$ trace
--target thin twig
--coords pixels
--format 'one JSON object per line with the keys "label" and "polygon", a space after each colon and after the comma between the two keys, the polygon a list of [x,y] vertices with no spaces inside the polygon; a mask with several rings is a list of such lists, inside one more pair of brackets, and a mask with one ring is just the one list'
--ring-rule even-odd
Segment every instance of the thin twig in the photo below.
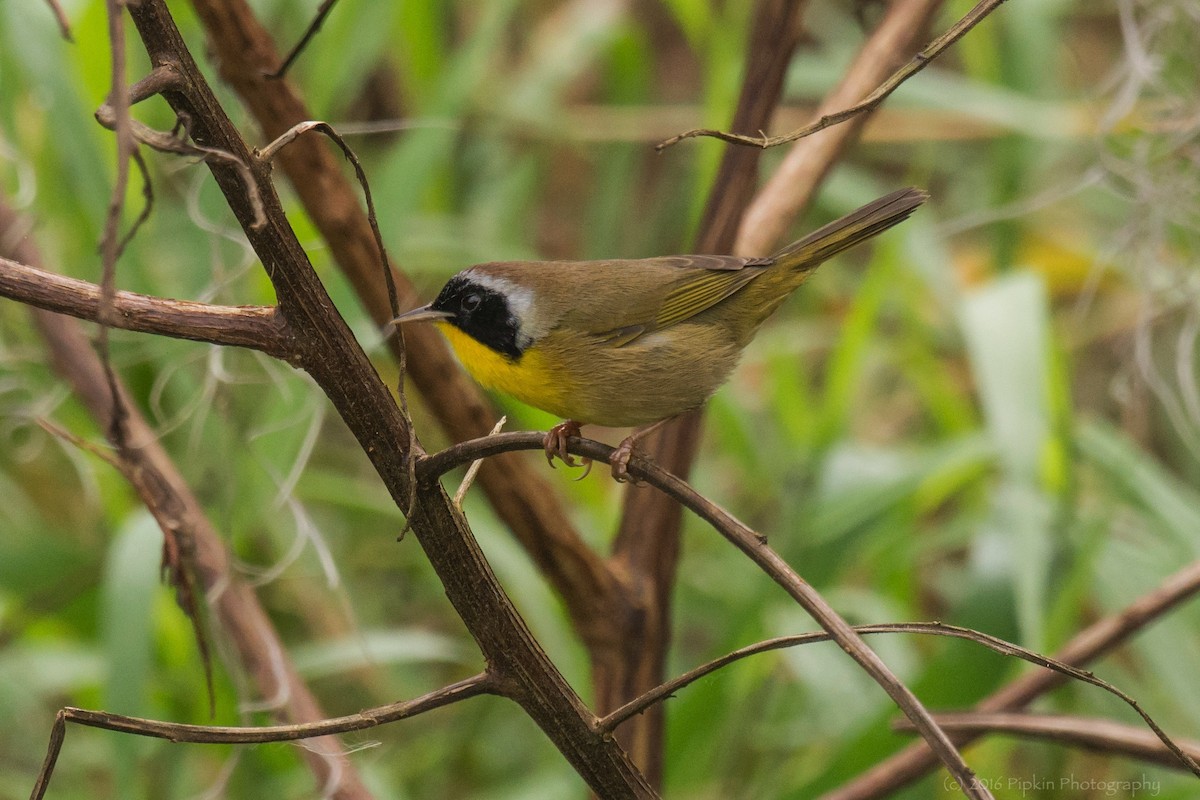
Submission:
{"label": "thin twig", "polygon": [[[353,165],[359,185],[362,189],[367,210],[367,218],[373,234],[378,252],[391,313],[397,317],[400,313],[396,283],[381,232],[378,223],[378,219],[367,177],[358,158],[339,133],[330,125],[323,121],[311,120],[296,124],[263,148],[255,150],[254,156],[264,162],[272,162],[279,151],[306,132],[315,131],[324,135],[333,141],[341,149],[346,159]],[[331,3],[336,0],[326,0]]]}
{"label": "thin twig", "polygon": [[332,10],[338,0],[324,0],[298,42],[289,53],[279,68],[273,72],[267,73],[267,77],[273,79],[281,79],[288,71],[294,62],[319,30],[325,19]]}
{"label": "thin twig", "polygon": [[[952,712],[935,714],[935,718],[947,731],[968,732],[976,735],[1003,734],[1050,741],[1065,745],[1138,759],[1174,769],[1181,769],[1181,761],[1172,747],[1164,747],[1160,736],[1137,727],[1102,718],[1011,712]],[[1200,759],[1200,741],[1175,739],[1174,744],[1192,760]],[[894,726],[898,731],[912,731],[906,720],[898,720]]]}
{"label": "thin twig", "polygon": [[763,133],[753,136],[710,129],[694,129],[671,137],[657,144],[655,149],[661,151],[685,139],[704,136],[716,138],[729,143],[765,149],[798,140],[876,108],[903,83],[922,70],[1006,0],[982,0],[953,26],[918,53],[906,64],[896,71],[861,101],[842,110],[824,115],[813,123],[781,136],[771,137]]}
{"label": "thin twig", "polygon": [[[775,251],[789,229],[810,204],[827,177],[849,148],[856,144],[870,116],[862,115],[819,136],[796,141],[744,211],[733,250],[734,255],[757,256]],[[817,114],[839,109],[861,96],[891,72],[895,64],[910,53],[942,5],[942,0],[898,0],[891,3],[875,31],[862,46],[838,83],[821,101]]]}
{"label": "thin twig", "polygon": [[[974,642],[1003,655],[1013,656],[1079,681],[1093,685],[1119,698],[1138,713],[1148,725],[1157,741],[1157,751],[1161,753],[1163,746],[1172,754],[1172,766],[1183,766],[1200,777],[1200,767],[1186,748],[1169,737],[1132,697],[1115,686],[1073,666],[1060,662],[997,637],[964,627],[935,622],[931,623],[896,623],[853,626],[858,634],[911,633],[954,637]],[[739,649],[691,670],[622,706],[598,721],[597,729],[611,731],[623,722],[699,679],[733,662],[752,655],[773,650],[831,640],[830,633],[811,633],[770,639]],[[913,730],[912,722],[906,720],[898,724],[902,729]],[[934,717],[940,721],[944,715],[939,714]]]}
{"label": "thin twig", "polygon": [[[746,555],[787,592],[829,633],[831,638],[879,684],[914,724],[968,797],[989,798],[991,794],[987,787],[977,780],[947,736],[936,724],[922,704],[815,589],[801,577],[752,530],[681,480],[646,459],[635,456],[629,465],[629,476],[648,483],[666,493],[697,514]],[[417,466],[418,476],[424,481],[434,481],[447,470],[461,463],[512,449],[536,449],[543,446],[543,435],[535,432],[516,432],[463,442],[421,459]],[[606,461],[615,449],[601,443],[570,436],[567,450],[575,455]]]}
{"label": "thin twig", "polygon": [[121,256],[138,231],[149,218],[153,209],[154,197],[153,188],[148,168],[139,150],[135,147],[131,153],[131,158],[138,168],[142,181],[143,206],[137,217],[117,245],[116,258]]}
{"label": "thin twig", "polygon": [[[454,505],[461,511],[467,493],[472,485],[477,474],[483,463],[484,459],[477,459],[470,464],[453,498]],[[507,421],[507,416],[503,416],[495,425],[489,435],[495,435],[500,433]]]}
{"label": "thin twig", "polygon": [[55,437],[99,459],[120,472],[121,465],[117,456],[109,449],[105,449],[88,440],[83,438],[45,418],[37,418],[36,422],[43,430]]}
{"label": "thin twig", "polygon": [[351,715],[314,722],[289,725],[250,727],[207,726],[165,722],[103,712],[67,707],[58,712],[45,759],[30,800],[42,800],[64,740],[66,723],[71,723],[179,743],[222,744],[249,744],[291,741],[364,730],[405,719],[479,695],[498,693],[498,688],[489,673],[481,673],[417,698],[374,708]]}
{"label": "thin twig", "polygon": [[70,43],[74,42],[69,23],[65,13],[58,0],[46,0],[47,4],[50,8],[59,28],[60,34],[64,40]]}
{"label": "thin twig", "polygon": [[106,5],[111,62],[111,86],[107,104],[112,110],[116,143],[116,174],[108,206],[100,247],[102,259],[102,276],[97,318],[100,327],[97,339],[97,349],[104,365],[106,380],[112,397],[113,413],[111,420],[111,435],[118,443],[124,439],[123,424],[125,412],[117,385],[116,376],[111,366],[109,343],[109,329],[115,294],[115,271],[124,243],[119,233],[120,221],[123,212],[129,176],[129,165],[136,148],[136,141],[132,133],[130,114],[131,99],[126,80],[126,60],[123,4],[118,0],[107,0]]}

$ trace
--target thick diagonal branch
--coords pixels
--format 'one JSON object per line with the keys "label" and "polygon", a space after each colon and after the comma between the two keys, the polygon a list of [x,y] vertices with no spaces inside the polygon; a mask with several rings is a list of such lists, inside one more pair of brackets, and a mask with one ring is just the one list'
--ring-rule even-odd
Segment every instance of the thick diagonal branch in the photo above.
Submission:
{"label": "thick diagonal branch", "polygon": [[517,702],[598,795],[615,798],[644,798],[657,796],[615,741],[594,730],[594,718],[539,646],[495,576],[461,513],[436,483],[413,485],[411,459],[420,455],[407,420],[326,293],[287,220],[265,165],[254,160],[196,65],[162,0],[145,0],[128,8],[146,48],[152,68],[172,64],[181,76],[181,87],[162,94],[175,111],[191,120],[191,136],[201,145],[226,151],[252,167],[266,222],[256,227],[247,189],[237,171],[224,163],[207,164],[275,288],[281,310],[295,335],[297,362],[313,377],[353,434],[398,506],[412,511],[411,528],[460,618],[482,651],[500,692]]}

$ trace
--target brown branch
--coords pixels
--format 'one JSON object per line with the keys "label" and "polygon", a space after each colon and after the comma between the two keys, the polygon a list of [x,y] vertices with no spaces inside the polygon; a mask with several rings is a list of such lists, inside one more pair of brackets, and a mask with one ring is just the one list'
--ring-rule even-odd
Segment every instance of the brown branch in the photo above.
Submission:
{"label": "brown branch", "polygon": [[[166,541],[181,541],[190,556],[188,565],[204,591],[218,629],[232,645],[242,666],[262,698],[283,697],[275,713],[282,719],[294,722],[313,722],[326,717],[319,703],[294,668],[284,645],[253,590],[232,571],[224,542],[152,429],[118,380],[117,391],[125,400],[124,442],[113,441],[119,452],[109,461],[121,470],[161,526]],[[104,368],[78,324],[45,310],[31,309],[33,320],[49,349],[56,371],[68,382],[102,430],[111,431],[113,409],[111,392],[106,389]],[[369,797],[339,742],[333,738],[301,753],[319,786],[325,787],[337,778],[334,796],[339,800],[365,800]],[[15,235],[23,227],[12,210],[0,201],[0,253],[10,253],[33,263],[40,263],[40,255],[29,237]],[[116,307],[120,319],[123,293],[117,292]]]}
{"label": "brown branch", "polygon": [[[970,798],[991,798],[988,788],[974,779],[974,775],[945,733],[937,727],[929,713],[911,691],[901,682],[843,618],[756,533],[717,505],[698,493],[684,481],[643,457],[635,455],[629,466],[629,474],[634,480],[647,482],[691,510],[712,526],[778,584],[829,633],[831,638],[879,684],[913,723]],[[511,449],[537,449],[544,446],[541,433],[519,432],[496,435],[461,443],[419,460],[415,471],[423,481],[436,481],[440,475],[457,465]],[[571,454],[605,462],[615,449],[591,440],[569,437],[567,449]]]}
{"label": "brown branch", "polygon": [[[480,472],[479,483],[500,519],[506,524],[565,603],[569,615],[588,648],[594,652],[609,647],[612,640],[609,623],[622,592],[616,577],[580,536],[545,478],[517,453],[488,461]],[[279,154],[278,163],[314,224],[327,242],[336,263],[348,278],[368,314],[381,328],[394,317],[380,278],[380,265],[367,216],[363,213],[354,190],[327,147],[317,140],[302,138]],[[281,60],[270,36],[244,0],[192,0],[208,36],[224,80],[235,90],[269,140],[276,138],[295,125],[314,117],[292,82],[266,78]],[[449,439],[457,441],[486,435],[498,418],[484,395],[459,367],[440,334],[431,326],[416,326],[405,332],[408,375]],[[404,274],[392,271],[402,308],[411,308],[422,302],[417,290]],[[402,356],[399,337],[391,337],[387,344],[398,361]]]}
{"label": "brown branch", "polygon": [[298,740],[364,730],[413,717],[478,695],[498,693],[497,684],[489,674],[481,673],[411,700],[393,703],[345,716],[301,724],[257,727],[193,725],[150,720],[122,715],[71,708],[65,709],[68,719],[83,725],[177,742],[216,744],[249,744]]}
{"label": "brown branch", "polygon": [[[1006,712],[961,712],[957,713],[938,713],[934,716],[945,730],[975,735],[1004,734],[1050,741],[1069,746],[1137,759],[1174,769],[1181,769],[1181,759],[1153,733],[1140,728],[1101,718]],[[1174,744],[1193,761],[1200,759],[1200,741],[1175,739]],[[906,721],[900,720],[894,727],[901,731],[912,730]]]}
{"label": "brown branch", "polygon": [[[97,317],[100,328],[95,342],[104,370],[104,381],[108,386],[113,409],[109,434],[117,442],[123,441],[125,412],[117,378],[110,361],[110,321],[114,311],[116,265],[127,240],[120,235],[120,222],[124,206],[131,162],[137,147],[130,125],[131,98],[126,78],[126,48],[123,9],[119,0],[105,0],[111,66],[111,86],[107,102],[113,112],[116,152],[116,174],[110,196],[100,244],[102,271]],[[130,229],[130,237],[145,218],[140,216]]]}
{"label": "brown branch", "polygon": [[795,141],[874,110],[903,83],[918,73],[1006,0],[982,0],[945,33],[930,43],[899,69],[895,71],[859,102],[824,114],[814,123],[778,137],[770,137],[762,133],[752,136],[707,129],[694,129],[669,138],[655,146],[660,151],[685,139],[703,136],[717,138],[728,143],[764,149]]}
{"label": "brown branch", "polygon": [[[1099,658],[1180,604],[1200,593],[1200,561],[1196,561],[1169,577],[1156,589],[1144,595],[1117,613],[1099,620],[1078,633],[1053,657],[1057,661],[1079,667]],[[885,796],[922,777],[937,766],[936,760],[923,743],[918,741],[876,765],[850,782],[824,796],[824,800],[871,800]],[[1052,673],[1034,672],[1021,677],[978,703],[974,710],[984,713],[1019,710],[1046,692],[1061,685],[1066,678]],[[952,734],[962,747],[978,738],[979,732],[962,732]]]}
{"label": "brown branch", "polygon": [[68,722],[91,727],[181,743],[220,744],[251,744],[288,741],[333,736],[344,733],[364,730],[405,719],[479,695],[495,692],[495,686],[489,674],[482,673],[408,701],[402,701],[342,717],[292,725],[248,727],[209,726],[164,722],[105,712],[66,707],[59,712],[52,730],[48,751],[30,800],[41,800],[63,743]]}
{"label": "brown branch", "polygon": [[[100,246],[103,264],[103,275],[101,283],[101,298],[99,314],[102,324],[106,321],[115,291],[115,267],[121,251],[120,220],[124,205],[129,175],[129,165],[137,145],[130,127],[130,114],[131,98],[126,79],[125,33],[122,5],[118,0],[107,0],[105,4],[108,22],[108,34],[111,56],[111,87],[107,102],[111,110],[116,142],[116,176],[110,197]],[[107,358],[107,331],[102,327],[100,341],[102,357]]]}
{"label": "brown branch", "polygon": [[[289,361],[294,356],[286,323],[275,308],[256,306],[222,306],[150,296],[126,291],[115,291],[107,324],[114,328],[223,345],[253,349]],[[41,270],[0,256],[0,295],[39,308],[89,321],[99,322],[102,302],[102,288],[92,283]]]}
{"label": "brown branch", "polygon": [[[287,220],[270,179],[268,166],[252,159],[247,146],[223,110],[191,56],[162,0],[144,0],[127,8],[147,49],[152,68],[170,64],[180,73],[180,87],[162,95],[180,117],[190,120],[190,134],[199,144],[226,152],[250,166],[262,199],[265,221],[257,227],[244,183],[233,166],[211,161],[207,164],[273,284],[281,310],[295,336],[297,360],[322,389],[362,448],[400,509],[412,508],[411,527],[453,606],[481,650],[501,692],[521,706],[589,786],[601,797],[642,798],[657,796],[617,744],[593,731],[594,717],[538,645],[496,577],[464,519],[439,486],[412,485],[410,460],[422,454],[400,409],[326,293]],[[368,262],[377,279],[378,266],[367,235]],[[280,156],[293,157],[308,140],[303,138]]]}

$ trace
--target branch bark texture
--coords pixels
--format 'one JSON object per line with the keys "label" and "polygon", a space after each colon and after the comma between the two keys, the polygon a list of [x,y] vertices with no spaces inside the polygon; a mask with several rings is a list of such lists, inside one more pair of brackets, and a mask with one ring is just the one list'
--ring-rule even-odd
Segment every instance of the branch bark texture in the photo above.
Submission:
{"label": "branch bark texture", "polygon": [[[284,360],[289,360],[288,337],[282,319],[274,308],[255,306],[218,306],[195,302],[156,297],[125,291],[115,291],[106,323],[115,328],[216,344],[254,349]],[[42,270],[31,265],[0,257],[0,295],[40,309],[89,321],[99,321],[103,289],[95,284]]]}

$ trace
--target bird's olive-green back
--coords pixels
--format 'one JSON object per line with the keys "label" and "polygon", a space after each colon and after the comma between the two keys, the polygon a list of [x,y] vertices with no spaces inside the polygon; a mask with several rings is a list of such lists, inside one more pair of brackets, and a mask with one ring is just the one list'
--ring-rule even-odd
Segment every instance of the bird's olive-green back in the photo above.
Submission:
{"label": "bird's olive-green back", "polygon": [[927,197],[923,192],[910,188],[889,194],[829,224],[791,244],[770,258],[745,258],[729,256],[689,255],[627,260],[524,262],[496,262],[472,268],[533,292],[526,325],[535,338],[560,327],[594,335],[618,348],[654,331],[693,319],[719,325],[740,345],[746,344],[760,325],[795,290],[820,263],[902,221]]}

